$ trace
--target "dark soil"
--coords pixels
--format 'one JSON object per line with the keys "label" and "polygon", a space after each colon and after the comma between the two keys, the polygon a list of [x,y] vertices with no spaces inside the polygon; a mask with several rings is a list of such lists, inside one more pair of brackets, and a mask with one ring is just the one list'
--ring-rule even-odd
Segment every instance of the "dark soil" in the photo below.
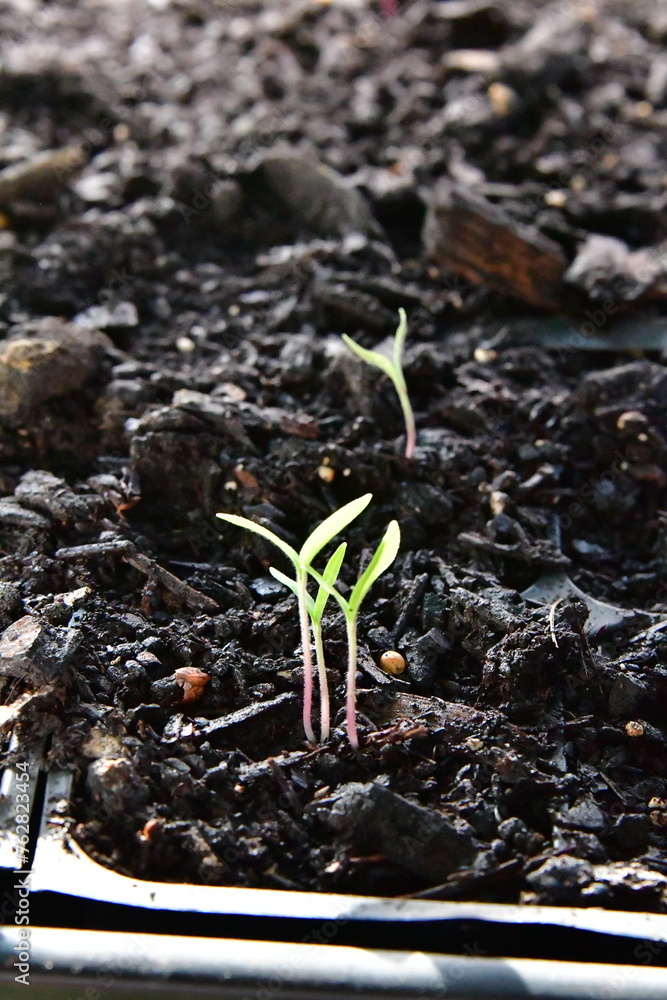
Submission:
{"label": "dark soil", "polygon": [[[225,885],[667,910],[667,585],[666,219],[667,17],[658,3],[543,4],[488,0],[386,4],[209,2],[52,4],[31,0],[1,7],[0,327],[0,611],[4,733],[18,732],[22,748],[47,737],[49,766],[76,772],[71,834],[98,862],[135,877]],[[346,582],[353,580],[392,517],[402,526],[401,553],[361,610],[359,685],[360,751],[352,752],[343,727],[345,658],[344,625],[332,608],[324,630],[336,728],[327,745],[309,747],[301,731],[299,633],[294,599],[267,572],[281,557],[261,540],[216,521],[221,510],[256,518],[296,545],[334,508],[368,491],[375,498],[349,532]],[[341,331],[373,346],[394,331],[399,306],[409,313],[406,375],[420,430],[416,458],[404,460],[400,411],[392,390],[343,349]],[[377,666],[387,649],[403,653],[408,670],[394,679]],[[188,701],[179,671],[190,666],[210,678]]]}

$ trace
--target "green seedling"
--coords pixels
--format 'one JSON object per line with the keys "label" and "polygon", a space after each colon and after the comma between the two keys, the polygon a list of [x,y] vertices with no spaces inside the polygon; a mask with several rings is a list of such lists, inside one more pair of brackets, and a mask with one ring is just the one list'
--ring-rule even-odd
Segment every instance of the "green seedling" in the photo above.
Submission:
{"label": "green seedling", "polygon": [[[312,627],[320,689],[320,710],[321,742],[328,740],[330,729],[330,708],[324,656],[322,633],[322,618],[330,594],[320,585],[315,600],[307,593],[306,604]],[[322,575],[327,584],[333,586],[337,580],[347,547],[347,543],[341,543],[329,560]],[[298,601],[299,591],[297,582],[271,566],[269,572],[280,582],[294,593]]]}
{"label": "green seedling", "polygon": [[308,570],[323,590],[337,601],[345,617],[348,649],[348,663],[346,709],[347,729],[350,742],[355,749],[359,746],[356,724],[356,680],[357,658],[357,620],[360,606],[374,583],[392,564],[397,554],[400,543],[400,528],[394,519],[389,525],[368,566],[355,585],[347,601],[327,578],[326,572],[320,575],[311,565]]}
{"label": "green seedling", "polygon": [[406,444],[405,457],[409,459],[413,458],[416,444],[416,432],[414,415],[408,394],[402,366],[404,344],[407,333],[407,317],[405,311],[402,307],[399,311],[400,320],[394,336],[392,358],[387,357],[383,353],[363,348],[345,333],[342,338],[348,347],[360,358],[368,364],[378,368],[391,379],[399,398],[405,422],[406,432]]}
{"label": "green seedling", "polygon": [[[372,494],[367,494],[343,506],[324,520],[312,533],[298,552],[273,532],[261,525],[241,516],[224,513],[217,513],[218,518],[257,534],[269,541],[282,551],[294,566],[295,576],[293,580],[288,577],[280,578],[283,583],[289,579],[289,586],[297,596],[303,655],[304,677],[303,723],[306,736],[311,743],[316,742],[312,725],[312,708],[313,674],[309,620],[309,596],[307,587],[309,564],[328,543],[362,513],[372,498]],[[322,725],[324,729],[326,711],[328,730],[328,691],[321,650],[321,636],[320,632],[320,661],[322,665],[320,673],[322,716]],[[324,581],[324,597],[319,594],[312,606],[317,614],[319,608],[320,624],[326,598],[334,584]],[[325,569],[328,580],[335,567],[336,552]]]}

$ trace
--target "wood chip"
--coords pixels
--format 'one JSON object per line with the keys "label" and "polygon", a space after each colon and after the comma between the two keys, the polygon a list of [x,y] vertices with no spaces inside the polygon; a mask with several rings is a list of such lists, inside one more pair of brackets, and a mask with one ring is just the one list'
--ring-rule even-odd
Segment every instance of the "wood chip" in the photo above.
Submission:
{"label": "wood chip", "polygon": [[[537,230],[516,222],[502,209],[483,198],[445,181],[438,188],[427,213],[423,234],[426,252],[437,263],[458,273],[476,283],[482,283],[504,294],[549,311],[559,310],[564,304],[565,298],[563,279],[568,263],[558,245],[540,234]],[[569,290],[570,304],[573,293]]]}

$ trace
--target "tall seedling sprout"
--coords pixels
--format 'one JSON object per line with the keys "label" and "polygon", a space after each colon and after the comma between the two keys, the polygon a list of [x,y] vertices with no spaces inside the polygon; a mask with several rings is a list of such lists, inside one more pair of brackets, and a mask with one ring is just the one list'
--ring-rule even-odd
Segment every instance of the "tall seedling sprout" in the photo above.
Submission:
{"label": "tall seedling sprout", "polygon": [[402,307],[399,311],[399,323],[394,336],[393,349],[391,359],[378,351],[369,350],[362,347],[345,333],[342,338],[348,347],[359,357],[368,364],[378,368],[391,379],[399,398],[404,418],[406,430],[406,442],[405,457],[409,459],[413,458],[416,444],[416,432],[414,415],[408,394],[402,367],[404,343],[407,333],[407,317],[405,311]]}
{"label": "tall seedling sprout", "polygon": [[[322,618],[330,594],[320,585],[315,601],[308,593],[306,597],[306,605],[312,626],[313,632],[320,689],[320,714],[321,742],[327,741],[330,731],[330,712],[328,692],[328,684],[326,675],[322,634]],[[347,547],[347,543],[342,543],[336,550],[329,560],[322,575],[324,580],[330,585],[334,584],[340,571]],[[270,573],[280,582],[287,587],[299,598],[299,590],[296,581],[288,577],[274,567],[270,567]]]}
{"label": "tall seedling sprout", "polygon": [[345,505],[327,518],[315,529],[298,552],[273,532],[261,525],[241,516],[224,513],[217,514],[221,519],[255,533],[271,542],[283,552],[293,565],[295,572],[294,580],[282,574],[276,576],[296,594],[298,603],[304,667],[303,725],[307,739],[312,743],[316,742],[312,725],[312,707],[313,675],[309,615],[319,615],[318,625],[314,627],[316,639],[320,684],[321,714],[323,738],[328,736],[329,703],[327,683],[323,660],[321,637],[321,620],[327,597],[337,576],[345,549],[341,546],[331,558],[322,577],[321,591],[313,603],[307,591],[308,569],[311,562],[330,541],[362,513],[372,498],[371,493],[365,495]]}
{"label": "tall seedling sprout", "polygon": [[353,747],[358,748],[358,738],[356,724],[356,679],[357,657],[357,620],[360,606],[373,584],[389,567],[395,559],[400,543],[400,528],[394,519],[389,525],[368,566],[355,585],[348,601],[344,598],[327,578],[326,572],[320,575],[311,565],[308,570],[319,584],[321,589],[335,598],[345,616],[348,648],[348,662],[346,712],[348,736]]}

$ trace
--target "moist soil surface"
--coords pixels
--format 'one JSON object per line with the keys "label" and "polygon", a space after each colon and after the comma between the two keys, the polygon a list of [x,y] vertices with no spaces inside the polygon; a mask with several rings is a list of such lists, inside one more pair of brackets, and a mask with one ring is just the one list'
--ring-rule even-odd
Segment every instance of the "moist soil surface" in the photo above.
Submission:
{"label": "moist soil surface", "polygon": [[[70,834],[95,860],[122,873],[146,879],[301,890],[667,911],[667,578],[665,175],[667,17],[659,4],[492,2],[337,3],[89,2],[72,6],[27,0],[1,5],[0,172],[0,606],[3,740],[8,761],[43,742],[49,767],[74,772]],[[401,552],[363,604],[359,620],[358,751],[351,749],[344,727],[345,630],[333,601],[325,614],[324,641],[335,725],[326,743],[308,746],[301,725],[302,672],[296,600],[268,572],[288,568],[271,544],[214,518],[220,510],[256,519],[296,547],[336,507],[369,491],[374,500],[348,531],[341,588],[353,584],[392,518],[402,527]],[[416,454],[407,460],[400,409],[391,385],[346,351],[342,331],[369,347],[391,338],[401,307],[410,318],[404,369],[419,428]],[[379,663],[385,651],[401,652],[407,669],[390,676]]]}

